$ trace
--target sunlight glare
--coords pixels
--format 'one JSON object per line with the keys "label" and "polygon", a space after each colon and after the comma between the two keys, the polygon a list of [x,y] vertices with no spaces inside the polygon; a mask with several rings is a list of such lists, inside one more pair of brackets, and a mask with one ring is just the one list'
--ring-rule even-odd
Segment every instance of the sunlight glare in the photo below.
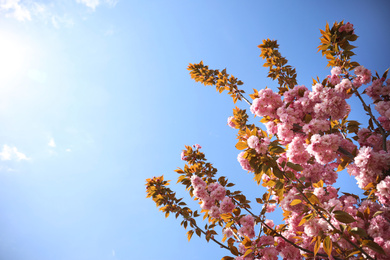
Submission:
{"label": "sunlight glare", "polygon": [[0,31],[1,40],[0,41],[0,82],[4,83],[21,76],[22,72],[24,74],[29,60],[31,55],[31,49],[28,41],[25,41],[16,35],[8,32]]}

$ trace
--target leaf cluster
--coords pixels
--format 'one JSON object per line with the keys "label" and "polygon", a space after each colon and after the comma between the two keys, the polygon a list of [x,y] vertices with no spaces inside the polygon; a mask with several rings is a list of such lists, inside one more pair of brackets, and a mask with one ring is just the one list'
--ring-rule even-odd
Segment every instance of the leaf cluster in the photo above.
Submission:
{"label": "leaf cluster", "polygon": [[260,57],[266,60],[266,63],[262,66],[269,67],[268,77],[274,80],[277,79],[280,86],[279,89],[279,94],[283,94],[286,91],[293,88],[297,83],[296,76],[297,78],[296,70],[291,66],[287,64],[288,60],[284,57],[282,57],[279,51],[279,46],[276,40],[265,39],[262,44],[258,46],[261,50]]}
{"label": "leaf cluster", "polygon": [[226,73],[226,69],[223,69],[222,71],[210,69],[202,63],[204,62],[202,61],[197,64],[189,64],[188,69],[192,78],[197,82],[204,84],[205,86],[210,85],[215,85],[217,92],[221,93],[225,90],[227,90],[229,95],[233,98],[233,102],[236,103],[239,99],[241,102],[242,97],[242,93],[246,93],[244,91],[237,88],[238,85],[243,85],[243,81],[239,80],[233,76]]}
{"label": "leaf cluster", "polygon": [[344,21],[339,22],[335,22],[331,29],[327,22],[325,30],[320,30],[321,34],[320,39],[321,43],[318,47],[318,52],[321,51],[323,57],[324,55],[328,61],[327,67],[333,66],[338,66],[343,68],[347,70],[351,70],[360,65],[359,63],[350,61],[351,57],[355,55],[355,54],[352,50],[357,47],[350,44],[350,42],[357,40],[358,36],[354,32],[354,30],[347,32],[345,30],[341,31],[340,29],[344,24]]}

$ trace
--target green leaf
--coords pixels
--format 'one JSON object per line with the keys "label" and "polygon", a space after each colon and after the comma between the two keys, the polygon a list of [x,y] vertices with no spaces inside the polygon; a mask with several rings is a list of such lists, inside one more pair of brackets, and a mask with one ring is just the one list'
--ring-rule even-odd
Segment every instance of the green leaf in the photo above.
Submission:
{"label": "green leaf", "polygon": [[382,254],[386,254],[382,247],[378,245],[378,244],[373,241],[369,240],[364,240],[362,244],[362,245],[367,247],[377,252],[378,253]]}
{"label": "green leaf", "polygon": [[297,171],[302,171],[303,169],[304,168],[300,165],[289,162],[287,162],[287,166],[291,168],[292,169],[296,170]]}
{"label": "green leaf", "polygon": [[273,173],[277,178],[282,179],[284,178],[283,173],[277,166],[275,167],[273,167]]}
{"label": "green leaf", "polygon": [[338,210],[337,210],[332,213],[334,213],[334,217],[339,221],[343,223],[347,223],[345,224],[351,223],[356,221],[351,215],[346,212]]}
{"label": "green leaf", "polygon": [[361,228],[357,227],[355,227],[351,229],[350,232],[354,234],[358,235],[362,237],[366,237],[368,236],[365,230]]}

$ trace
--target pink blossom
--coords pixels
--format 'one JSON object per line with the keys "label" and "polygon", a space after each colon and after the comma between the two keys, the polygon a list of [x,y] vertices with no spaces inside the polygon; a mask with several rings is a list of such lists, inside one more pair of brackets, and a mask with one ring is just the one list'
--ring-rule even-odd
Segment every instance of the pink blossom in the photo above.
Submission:
{"label": "pink blossom", "polygon": [[191,183],[194,188],[200,188],[204,189],[206,186],[206,182],[200,177],[196,175],[192,175],[191,178]]}
{"label": "pink blossom", "polygon": [[350,24],[348,21],[347,23],[343,25],[339,28],[339,32],[343,32],[344,30],[347,34],[348,33],[352,31],[352,34],[354,30],[353,25],[354,24]]}
{"label": "pink blossom", "polygon": [[267,132],[272,135],[275,135],[277,133],[278,129],[277,124],[276,125],[274,121],[270,121],[266,123],[265,122],[266,129],[267,127]]}
{"label": "pink blossom", "polygon": [[181,156],[181,160],[187,160],[187,156],[185,156],[185,151],[182,151]]}
{"label": "pink blossom", "polygon": [[264,207],[266,207],[266,212],[269,213],[274,212],[276,207],[276,204],[268,204]]}
{"label": "pink blossom", "polygon": [[346,99],[350,98],[352,95],[352,93],[347,94],[347,90],[348,92],[351,88],[352,90],[352,84],[350,80],[348,79],[343,79],[340,83],[335,86],[335,91],[339,96],[340,94],[341,98]]}
{"label": "pink blossom", "polygon": [[246,215],[240,219],[241,228],[238,230],[238,234],[242,236],[249,236],[247,237],[252,238],[255,236],[254,229],[254,220],[252,216],[250,215]]}
{"label": "pink blossom", "polygon": [[274,226],[274,224],[273,220],[266,219],[264,223],[271,228],[275,227]]}
{"label": "pink blossom", "polygon": [[274,245],[274,238],[272,236],[268,236],[269,235],[265,236],[261,236],[259,240],[258,245],[259,247],[263,245]]}
{"label": "pink blossom", "polygon": [[390,119],[390,101],[378,101],[380,102],[376,103],[375,108],[379,113],[382,116],[388,119]]}
{"label": "pink blossom", "polygon": [[211,207],[208,213],[212,218],[216,218],[216,219],[220,218],[220,213],[219,208],[215,205]]}
{"label": "pink blossom", "polygon": [[390,176],[388,176],[380,182],[377,186],[377,191],[376,195],[378,196],[379,201],[383,204],[390,206]]}
{"label": "pink blossom", "polygon": [[383,171],[390,169],[390,154],[386,152],[382,151],[376,152],[370,147],[363,146],[359,150],[358,154],[354,160],[354,164],[350,164],[347,168],[348,172],[352,175],[354,175],[357,180],[359,187],[363,189],[368,184],[376,181],[377,176],[381,176]]}
{"label": "pink blossom", "polygon": [[247,171],[253,171],[252,167],[250,165],[248,160],[243,157],[245,153],[246,152],[242,152],[238,155],[237,159],[243,169]]}
{"label": "pink blossom", "polygon": [[338,75],[334,74],[333,75],[329,75],[328,78],[329,78],[329,82],[333,85],[336,85],[340,83],[340,77],[339,79]]}
{"label": "pink blossom", "polygon": [[262,260],[277,260],[278,258],[278,253],[275,247],[266,247],[260,250],[260,251],[262,255]]}
{"label": "pink blossom", "polygon": [[382,116],[378,118],[378,120],[381,124],[383,128],[387,131],[390,131],[390,119],[383,116]]}
{"label": "pink blossom", "polygon": [[377,216],[373,218],[370,220],[370,224],[368,228],[367,232],[370,236],[374,238],[377,237],[381,237],[388,240],[389,238],[390,240],[390,233],[389,235],[390,229],[390,225],[388,221],[381,215],[377,215]]}
{"label": "pink blossom", "polygon": [[269,116],[272,118],[276,118],[276,111],[283,103],[279,94],[275,93],[270,89],[266,88],[259,91],[258,94],[259,98],[256,98],[253,102],[250,109],[252,113],[260,117]]}
{"label": "pink blossom", "polygon": [[223,230],[223,234],[227,237],[229,237],[233,236],[233,232],[231,228],[226,228]]}
{"label": "pink blossom", "polygon": [[371,80],[371,75],[372,77],[371,71],[367,69],[363,66],[359,66],[355,68],[354,72],[356,76],[357,77],[353,80],[353,84],[355,87],[359,87],[363,84],[368,84]]}
{"label": "pink blossom", "polygon": [[335,67],[333,67],[331,71],[331,75],[336,75],[337,76],[341,74],[342,72],[341,68],[337,66]]}
{"label": "pink blossom", "polygon": [[236,128],[236,124],[232,121],[234,118],[235,117],[231,116],[229,117],[228,118],[228,125],[232,128]]}
{"label": "pink blossom", "polygon": [[249,149],[250,148],[255,149],[258,154],[264,154],[266,153],[268,149],[268,145],[270,144],[270,139],[267,137],[260,139],[256,136],[250,136],[247,141]]}
{"label": "pink blossom", "polygon": [[389,87],[387,85],[386,87],[381,84],[383,84],[383,80],[381,79],[377,79],[372,82],[372,85],[368,86],[365,90],[365,93],[373,99],[374,101],[379,100],[380,100],[382,94],[383,95],[388,95],[389,91]]}
{"label": "pink blossom", "polygon": [[247,141],[249,147],[254,149],[255,148],[259,146],[260,145],[259,138],[257,136],[253,136],[253,135],[249,137]]}
{"label": "pink blossom", "polygon": [[329,134],[322,136],[316,134],[311,137],[311,144],[307,147],[307,151],[312,155],[315,156],[316,161],[322,164],[326,164],[332,161],[337,157],[337,153],[336,153],[341,143],[341,139],[342,139],[339,135],[333,134]]}
{"label": "pink blossom", "polygon": [[311,156],[310,155],[306,150],[307,145],[305,140],[306,139],[300,136],[296,136],[289,145],[289,149],[287,151],[287,156],[290,160],[292,162],[298,164],[302,164],[307,163]]}
{"label": "pink blossom", "polygon": [[202,199],[201,208],[205,210],[210,210],[212,207],[213,206],[215,205],[215,201],[211,199],[209,197],[205,198],[203,201]]}
{"label": "pink blossom", "polygon": [[196,187],[198,188],[195,188],[193,192],[194,196],[202,200],[210,199],[209,196],[208,192],[203,188],[202,188]]}
{"label": "pink blossom", "polygon": [[302,129],[306,134],[317,134],[320,132],[326,131],[330,129],[330,123],[328,120],[322,119],[313,118],[309,123],[304,125]]}
{"label": "pink blossom", "polygon": [[316,236],[318,235],[320,231],[327,231],[328,229],[328,224],[325,220],[321,219],[312,219],[304,223],[304,231],[307,236],[312,237]]}
{"label": "pink blossom", "polygon": [[220,205],[220,210],[221,214],[225,214],[233,212],[234,208],[235,210],[235,205],[230,197],[225,197],[222,201]]}
{"label": "pink blossom", "polygon": [[[210,197],[215,200],[223,200],[226,194],[226,191],[224,187],[218,183],[215,183],[214,187],[215,187],[210,193]],[[210,185],[209,186],[210,188]]]}

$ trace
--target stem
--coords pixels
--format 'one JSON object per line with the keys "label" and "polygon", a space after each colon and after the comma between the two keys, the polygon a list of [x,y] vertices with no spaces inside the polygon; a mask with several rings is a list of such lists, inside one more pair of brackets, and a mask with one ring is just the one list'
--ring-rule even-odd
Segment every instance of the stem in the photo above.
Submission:
{"label": "stem", "polygon": [[243,94],[237,90],[242,99],[244,99],[245,102],[246,100],[246,103],[249,103],[247,104],[251,106],[252,104],[249,100],[245,98]]}

